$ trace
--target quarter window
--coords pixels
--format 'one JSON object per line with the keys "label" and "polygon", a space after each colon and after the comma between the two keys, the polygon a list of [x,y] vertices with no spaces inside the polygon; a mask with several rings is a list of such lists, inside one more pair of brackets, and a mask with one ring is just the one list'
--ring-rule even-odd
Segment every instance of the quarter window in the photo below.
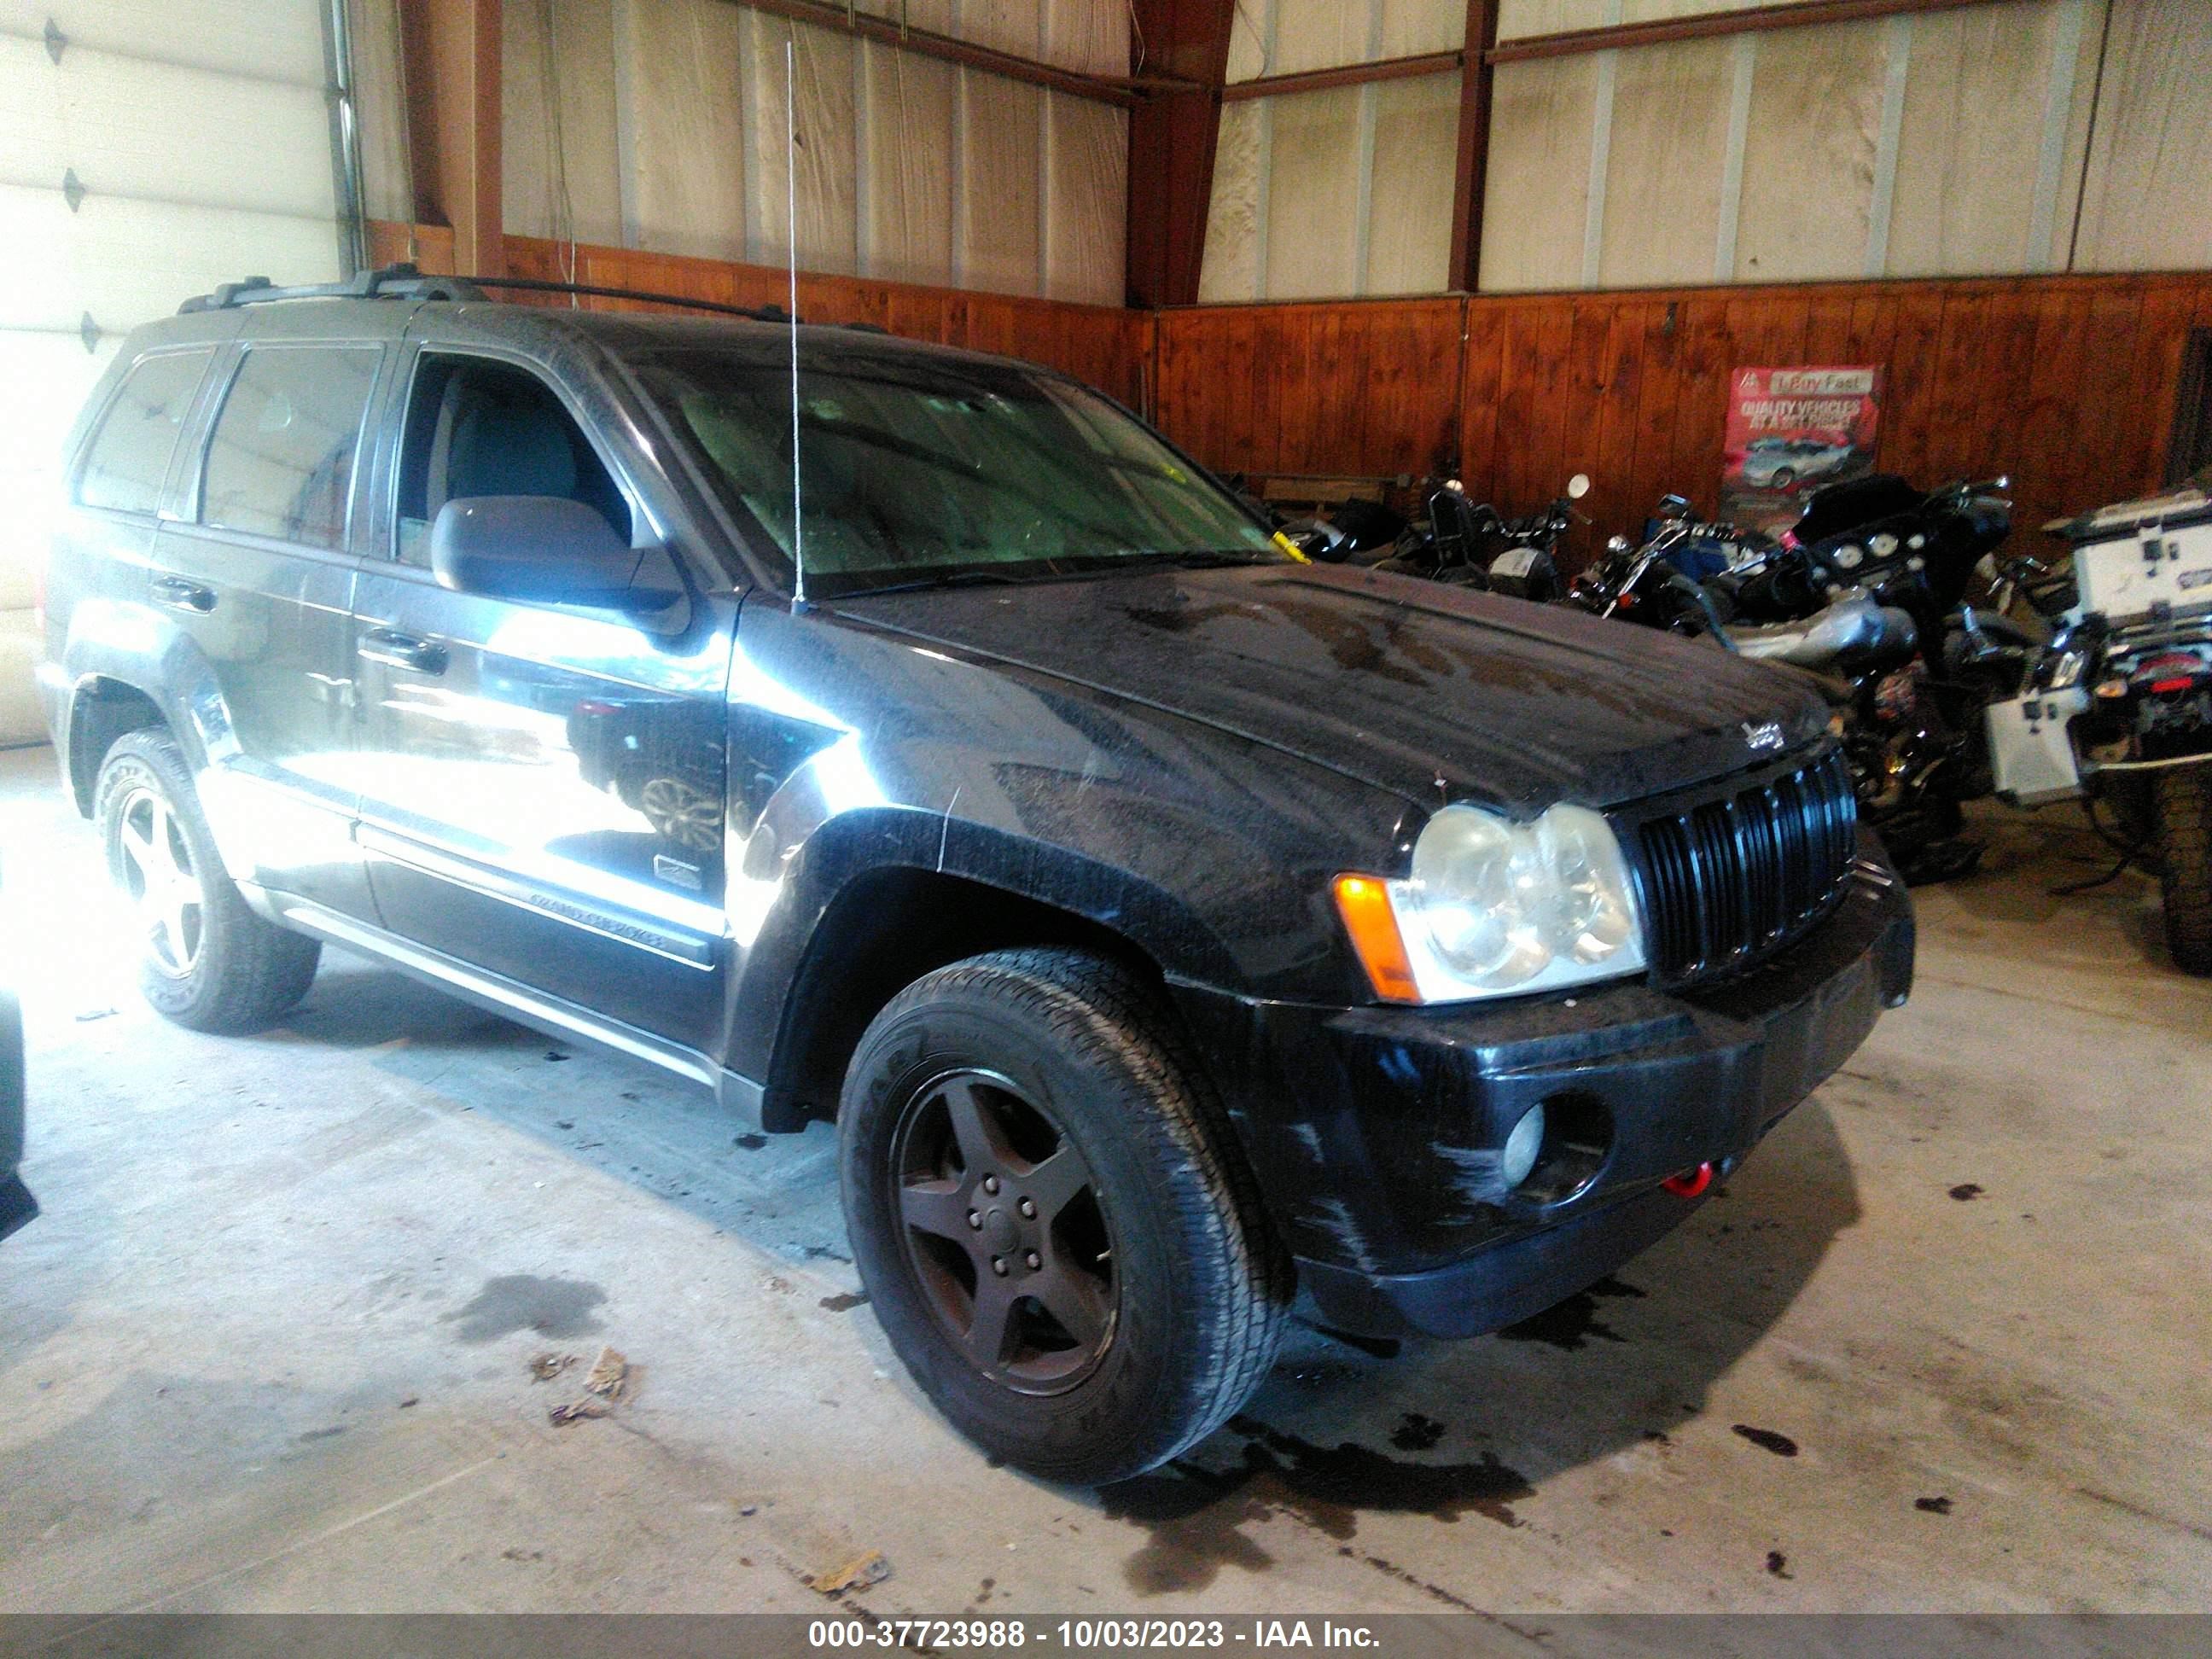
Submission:
{"label": "quarter window", "polygon": [[198,350],[163,354],[143,359],[131,371],[94,434],[78,481],[76,500],[83,506],[149,514],[156,510],[178,436],[211,353]]}
{"label": "quarter window", "polygon": [[342,547],[362,427],[380,356],[380,348],[282,347],[249,350],[228,393],[208,448],[201,518],[209,526],[329,549]]}

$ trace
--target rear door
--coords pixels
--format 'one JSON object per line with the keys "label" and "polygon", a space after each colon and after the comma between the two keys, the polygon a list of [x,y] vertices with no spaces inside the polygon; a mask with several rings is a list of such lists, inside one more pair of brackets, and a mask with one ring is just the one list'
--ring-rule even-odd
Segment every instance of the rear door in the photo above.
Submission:
{"label": "rear door", "polygon": [[355,563],[350,544],[365,420],[390,348],[373,343],[275,340],[234,348],[223,362],[201,447],[184,462],[177,501],[155,541],[147,592],[151,603],[191,645],[198,663],[178,663],[173,677],[189,684],[203,667],[212,674],[220,704],[203,696],[192,711],[207,744],[209,768],[199,786],[228,859],[249,861],[262,884],[356,915],[368,914],[368,890],[351,837],[354,804],[343,776],[351,739],[350,606]]}
{"label": "rear door", "polygon": [[383,926],[410,942],[692,1050],[718,1047],[724,969],[725,704],[737,604],[692,581],[690,598],[647,620],[580,606],[526,604],[444,589],[428,567],[431,524],[447,501],[489,495],[545,495],[587,502],[635,547],[665,546],[671,531],[635,482],[650,470],[586,432],[569,390],[520,357],[429,343],[410,363],[382,556],[365,569],[355,597],[354,671],[359,681],[361,838]]}

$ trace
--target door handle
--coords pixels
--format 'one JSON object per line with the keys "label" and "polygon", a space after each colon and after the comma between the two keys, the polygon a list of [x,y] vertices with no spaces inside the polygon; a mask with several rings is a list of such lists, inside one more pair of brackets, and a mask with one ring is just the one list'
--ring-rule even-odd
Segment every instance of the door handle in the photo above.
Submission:
{"label": "door handle", "polygon": [[216,604],[216,597],[212,590],[180,577],[161,576],[153,579],[152,590],[158,602],[167,607],[202,614],[210,612]]}
{"label": "door handle", "polygon": [[362,634],[357,647],[357,655],[364,660],[432,676],[442,674],[448,665],[447,651],[435,643],[392,629],[377,628]]}

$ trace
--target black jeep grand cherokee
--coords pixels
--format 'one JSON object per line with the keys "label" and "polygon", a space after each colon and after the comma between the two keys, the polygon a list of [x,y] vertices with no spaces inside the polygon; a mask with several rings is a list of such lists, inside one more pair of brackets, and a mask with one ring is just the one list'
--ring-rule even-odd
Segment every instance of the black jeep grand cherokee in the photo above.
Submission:
{"label": "black jeep grand cherokee", "polygon": [[529,1023],[599,1040],[715,1086],[733,1113],[778,1131],[836,1116],[852,1243],[877,1315],[930,1398],[985,1447],[1047,1477],[1100,1482],[1157,1465],[1222,1422],[1266,1372],[1298,1289],[1339,1328],[1468,1336],[1518,1320],[1597,1279],[1662,1234],[1907,993],[1913,941],[1906,896],[1863,834],[1820,704],[1773,671],[1524,603],[1297,560],[1197,465],[1107,399],[1038,368],[850,331],[538,309],[404,271],[364,279],[338,297],[225,289],[133,336],[79,422],[48,585],[46,698],[66,777],[144,921],[146,994],[191,1027],[238,1031],[276,1019],[307,988],[325,941],[366,952]]}

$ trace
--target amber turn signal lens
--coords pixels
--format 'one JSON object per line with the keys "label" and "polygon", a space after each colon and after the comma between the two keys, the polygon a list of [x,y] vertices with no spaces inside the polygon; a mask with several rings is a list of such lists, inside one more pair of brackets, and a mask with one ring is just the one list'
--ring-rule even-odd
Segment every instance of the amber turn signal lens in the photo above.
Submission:
{"label": "amber turn signal lens", "polygon": [[1421,1000],[1384,881],[1367,876],[1344,873],[1334,879],[1333,893],[1355,951],[1377,995],[1389,1001],[1417,1002]]}

